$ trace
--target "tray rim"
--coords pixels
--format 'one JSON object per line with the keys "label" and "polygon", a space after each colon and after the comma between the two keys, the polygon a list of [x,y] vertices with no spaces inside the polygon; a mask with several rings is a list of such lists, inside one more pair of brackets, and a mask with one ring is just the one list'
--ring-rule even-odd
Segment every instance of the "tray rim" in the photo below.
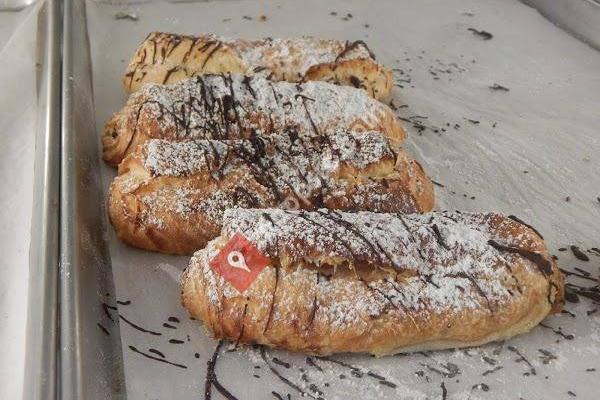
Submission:
{"label": "tray rim", "polygon": [[23,397],[28,400],[55,399],[57,394],[58,357],[58,317],[59,225],[60,136],[60,123],[61,101],[60,93],[61,77],[61,58],[60,43],[62,23],[62,18],[59,0],[47,0],[38,11],[38,49],[37,60],[41,67],[36,78],[38,91],[36,145],[34,165],[34,186],[29,265],[29,277],[25,355]]}
{"label": "tray rim", "polygon": [[[113,277],[106,239],[106,214],[103,206],[98,207],[98,198],[102,198],[99,140],[94,124],[94,112],[90,50],[88,37],[85,0],[63,0],[62,71],[61,162],[61,189],[60,248],[61,266],[59,288],[59,315],[60,335],[58,385],[58,399],[120,399],[126,397],[120,334],[119,319],[107,320],[103,302],[114,301],[114,292]],[[108,329],[101,326],[100,321],[111,324]]]}
{"label": "tray rim", "polygon": [[[64,0],[63,73],[62,87],[63,123],[62,129],[63,139],[62,148],[61,195],[61,256],[64,264],[68,266],[66,271],[72,271],[80,262],[69,247],[73,243],[64,238],[74,233],[73,228],[68,223],[76,213],[71,207],[69,199],[73,200],[74,194],[67,189],[71,183],[73,165],[66,160],[72,154],[70,145],[64,141],[72,140],[77,130],[70,119],[75,106],[73,98],[74,85],[73,80],[69,79],[72,75],[74,63],[79,55],[73,48],[73,39],[75,35],[82,34],[87,42],[87,57],[89,57],[89,46],[85,8],[86,1],[70,0]],[[110,387],[102,387],[100,392],[90,391],[84,384],[86,372],[81,369],[82,358],[77,349],[64,349],[64,343],[71,344],[74,339],[73,331],[84,316],[78,314],[78,310],[71,308],[72,294],[77,288],[66,285],[64,281],[64,274],[61,274],[61,291],[60,295],[61,305],[61,341],[63,345],[60,353],[61,363],[59,374],[60,388],[60,399],[98,398],[115,398],[115,391]],[[542,10],[540,4],[544,0],[520,0],[537,10],[552,23],[558,23]],[[91,85],[91,76],[89,81],[76,83],[78,85]],[[126,394],[122,388],[118,395],[125,399]],[[577,2],[591,3],[591,0],[571,0]],[[79,29],[73,23],[78,19]],[[126,0],[125,5],[135,3]],[[576,34],[577,38],[585,41],[582,37]],[[565,26],[559,26],[563,29],[569,31]],[[119,343],[117,351],[122,351]],[[123,389],[125,380],[121,378]],[[120,336],[116,337],[120,344]],[[121,369],[123,367],[121,358]],[[99,3],[109,3],[103,1]]]}

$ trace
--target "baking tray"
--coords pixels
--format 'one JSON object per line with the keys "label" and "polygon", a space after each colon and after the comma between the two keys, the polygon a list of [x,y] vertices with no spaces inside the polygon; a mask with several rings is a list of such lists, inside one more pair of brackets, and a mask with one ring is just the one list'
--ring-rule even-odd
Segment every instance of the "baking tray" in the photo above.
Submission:
{"label": "baking tray", "polygon": [[94,106],[89,49],[85,17],[85,3],[75,0],[64,0],[64,11],[62,89],[61,186],[60,295],[60,372],[57,381],[60,399],[110,399],[124,397],[121,349],[118,323],[111,327],[110,333],[102,324],[107,316],[112,320],[107,311],[110,304],[115,304],[112,274],[106,239],[105,215],[100,176],[100,161],[98,155],[99,138],[94,127]]}
{"label": "baking tray", "polygon": [[[586,287],[593,285],[585,274],[598,277],[600,258],[589,248],[600,247],[600,189],[599,158],[600,53],[553,25],[535,10],[517,1],[374,1],[251,1],[230,0],[210,2],[106,4],[94,1],[65,3],[61,259],[61,394],[63,398],[197,399],[204,398],[272,399],[276,398],[355,399],[372,398],[524,399],[543,398],[595,398],[600,388],[600,315],[599,304],[583,296],[566,306],[566,313],[548,318],[530,333],[509,341],[470,349],[417,353],[376,359],[362,354],[317,358],[260,348],[237,347],[210,339],[180,306],[178,278],[188,259],[135,250],[120,243],[106,221],[103,198],[115,171],[99,162],[99,135],[107,118],[126,101],[120,82],[123,71],[135,47],[152,30],[192,33],[209,31],[230,36],[255,37],[287,37],[305,34],[333,38],[366,40],[383,63],[395,68],[394,106],[411,134],[406,146],[437,183],[437,205],[439,209],[493,210],[516,215],[539,228],[562,267],[577,274],[567,277],[570,284]],[[571,253],[558,250],[575,244],[589,255],[590,261],[577,260]],[[485,41],[468,29],[488,30],[494,38]],[[492,89],[495,83],[509,90]]]}
{"label": "baking tray", "polygon": [[33,193],[33,203],[29,260],[29,275],[25,353],[23,397],[28,400],[55,399],[57,391],[56,380],[58,372],[58,361],[57,352],[59,336],[57,321],[58,315],[57,297],[59,273],[59,199],[60,157],[61,61],[60,56],[62,15],[59,1],[49,0],[38,9],[37,51],[36,58],[38,67],[36,78],[37,104]]}

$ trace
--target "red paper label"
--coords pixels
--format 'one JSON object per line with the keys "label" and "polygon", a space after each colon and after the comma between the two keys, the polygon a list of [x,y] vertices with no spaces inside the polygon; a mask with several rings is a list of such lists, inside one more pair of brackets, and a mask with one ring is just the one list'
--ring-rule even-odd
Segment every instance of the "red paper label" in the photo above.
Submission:
{"label": "red paper label", "polygon": [[217,256],[212,259],[209,264],[212,269],[237,289],[241,294],[245,291],[262,271],[269,263],[269,258],[261,253],[259,250],[240,233],[236,233],[227,243]]}

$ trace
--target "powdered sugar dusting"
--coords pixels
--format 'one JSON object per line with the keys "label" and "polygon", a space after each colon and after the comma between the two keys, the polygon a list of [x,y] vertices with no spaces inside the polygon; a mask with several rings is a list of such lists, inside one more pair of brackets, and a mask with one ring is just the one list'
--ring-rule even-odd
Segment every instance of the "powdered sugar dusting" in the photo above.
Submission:
{"label": "powdered sugar dusting", "polygon": [[205,141],[174,142],[156,139],[148,141],[145,145],[146,157],[144,161],[145,167],[154,175],[160,175],[181,176],[186,175],[204,168],[210,167],[209,156],[217,160],[224,156],[228,150],[227,144],[221,141],[213,140],[210,144]]}
{"label": "powdered sugar dusting", "polygon": [[[310,82],[299,84],[284,82],[273,82],[260,77],[247,77],[235,75],[209,75],[199,76],[170,85],[149,84],[131,96],[127,107],[121,112],[130,113],[134,126],[127,128],[142,131],[154,138],[194,138],[219,139],[248,137],[258,134],[271,134],[293,127],[301,134],[317,135],[336,128],[351,130],[364,130],[379,127],[383,115],[392,115],[388,107],[369,97],[361,90],[319,82]],[[146,126],[150,121],[158,121],[158,130]]]}
{"label": "powdered sugar dusting", "polygon": [[339,60],[362,59],[373,59],[369,51],[363,43],[359,42],[354,43],[335,40],[327,40],[310,37],[302,37],[291,39],[268,39],[249,41],[239,39],[235,40],[221,39],[226,44],[236,49],[241,58],[248,64],[257,68],[263,67],[269,71],[275,67],[289,81],[301,80],[310,67],[326,63],[332,63]]}
{"label": "powdered sugar dusting", "polygon": [[[391,315],[396,315],[408,324],[416,324],[436,315],[452,315],[463,311],[484,315],[493,315],[504,306],[526,299],[528,288],[518,281],[512,270],[518,256],[501,252],[489,244],[490,240],[502,240],[508,245],[518,246],[520,239],[514,238],[501,239],[493,225],[500,216],[493,214],[470,214],[439,212],[420,215],[406,215],[365,212],[347,213],[322,210],[311,212],[300,211],[236,209],[226,211],[221,237],[209,243],[205,249],[196,253],[192,259],[189,280],[204,279],[209,281],[204,290],[213,306],[218,307],[222,296],[236,298],[241,294],[228,289],[229,285],[209,267],[208,262],[224,240],[239,231],[273,261],[243,296],[264,301],[263,307],[268,307],[275,295],[261,292],[272,287],[276,268],[278,293],[270,315],[270,323],[290,323],[311,309],[315,310],[311,324],[325,324],[331,335],[359,335],[375,334],[373,321]],[[540,281],[534,284],[546,288],[548,278],[532,264],[522,259],[526,273],[536,275]],[[295,294],[287,296],[288,290]]]}
{"label": "powdered sugar dusting", "polygon": [[271,137],[259,138],[252,140],[195,140],[179,142],[157,139],[150,140],[144,146],[144,166],[155,176],[184,176],[208,169],[226,169],[228,164],[242,163],[244,159],[249,159],[265,168],[275,166],[284,169],[281,179],[286,180],[288,174],[301,174],[305,176],[312,172],[318,173],[335,172],[343,163],[358,169],[387,159],[393,162],[394,152],[388,140],[381,133],[372,131],[360,133],[354,133],[337,130],[319,137],[299,137],[294,131]]}
{"label": "powdered sugar dusting", "polygon": [[[486,231],[485,221],[494,215],[482,215],[477,224],[469,220],[469,214],[451,213],[432,213],[421,215],[404,215],[382,214],[367,212],[347,213],[322,210],[317,212],[295,212],[280,210],[246,210],[238,209],[225,212],[222,235],[228,236],[241,232],[262,250],[274,257],[285,255],[290,259],[300,262],[307,256],[312,260],[341,259],[355,264],[374,265],[408,274],[408,279],[402,287],[402,299],[417,310],[426,304],[437,308],[456,307],[478,308],[485,302],[490,301],[483,307],[492,307],[493,303],[505,300],[511,296],[507,290],[517,284],[507,266],[513,255],[501,253],[487,243],[492,238],[500,240]],[[386,282],[378,282],[375,286],[388,293],[392,288],[384,288]]]}
{"label": "powdered sugar dusting", "polygon": [[[201,214],[213,222],[220,223],[224,211],[229,208],[242,207],[266,208],[270,207],[297,208],[310,208],[321,204],[349,209],[371,209],[379,211],[400,211],[413,212],[419,210],[414,193],[407,189],[390,189],[389,185],[399,180],[398,170],[413,168],[402,152],[395,152],[386,138],[379,132],[348,133],[342,130],[320,136],[299,136],[293,131],[286,134],[249,140],[197,140],[178,142],[154,139],[142,145],[138,154],[143,165],[154,178],[163,176],[190,177],[186,184],[169,185],[168,181],[160,187],[151,191],[145,190],[141,200],[145,206],[139,218],[143,221],[153,220],[156,226],[166,213],[176,213],[184,217]],[[213,190],[206,190],[206,184],[197,183],[201,176],[218,183]],[[349,169],[351,174],[346,179],[341,173]]]}

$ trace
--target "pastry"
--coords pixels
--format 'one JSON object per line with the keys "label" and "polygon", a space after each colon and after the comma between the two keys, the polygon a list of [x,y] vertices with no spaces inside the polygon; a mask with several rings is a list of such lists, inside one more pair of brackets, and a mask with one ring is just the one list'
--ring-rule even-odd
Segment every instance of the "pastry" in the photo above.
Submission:
{"label": "pastry", "polygon": [[132,95],[124,108],[115,114],[107,124],[103,138],[104,159],[110,164],[117,165],[126,154],[134,150],[136,146],[151,138],[158,138],[174,140],[195,139],[221,139],[246,138],[257,134],[264,135],[280,132],[293,126],[300,134],[317,135],[337,128],[352,131],[376,130],[384,132],[390,139],[399,144],[405,138],[405,132],[389,107],[369,97],[361,90],[319,82],[296,84],[285,82],[271,82],[263,78],[238,75],[203,75],[171,85],[148,85]]}
{"label": "pastry", "polygon": [[232,209],[225,212],[221,235],[195,254],[182,277],[182,301],[192,317],[201,321],[212,336],[242,343],[256,343],[289,350],[321,355],[340,352],[368,352],[379,356],[401,352],[474,346],[492,341],[503,340],[530,330],[549,314],[559,312],[563,302],[563,279],[542,238],[532,229],[513,218],[492,213],[480,214],[449,212],[404,215],[365,212],[347,213],[323,210],[307,211]]}
{"label": "pastry", "polygon": [[257,74],[279,81],[300,82],[317,80],[364,89],[369,95],[377,99],[383,99],[389,96],[393,82],[392,71],[377,63],[373,54],[363,41],[322,40],[309,37],[290,39],[273,39],[269,38],[257,40],[228,39],[209,34],[195,37],[169,33],[153,32],[143,41],[136,51],[126,71],[123,83],[126,91],[134,91],[140,89],[145,83],[173,83],[194,76],[210,73],[224,73]]}
{"label": "pastry", "polygon": [[394,149],[383,135],[377,132],[351,133],[339,131],[319,136],[299,136],[293,131],[285,134],[247,140],[198,140],[179,142],[154,139],[143,144],[119,165],[119,174],[110,187],[108,205],[110,219],[122,241],[134,246],[165,253],[191,254],[220,234],[223,210],[234,207],[312,209],[323,207],[347,210],[369,210],[385,212],[424,212],[432,209],[434,200],[432,183],[417,162],[408,157],[404,151]]}

